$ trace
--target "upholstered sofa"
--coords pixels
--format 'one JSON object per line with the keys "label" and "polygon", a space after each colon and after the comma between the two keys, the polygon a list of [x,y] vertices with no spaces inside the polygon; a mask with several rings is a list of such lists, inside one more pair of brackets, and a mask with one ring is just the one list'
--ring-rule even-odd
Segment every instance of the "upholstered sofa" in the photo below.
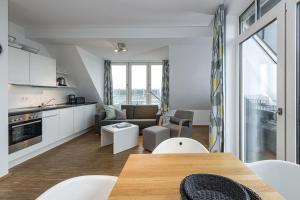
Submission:
{"label": "upholstered sofa", "polygon": [[159,121],[161,115],[160,113],[157,105],[122,105],[121,108],[122,110],[126,109],[126,120],[105,120],[106,116],[106,112],[105,111],[97,113],[95,116],[95,120],[96,132],[99,133],[101,132],[101,127],[104,126],[117,123],[126,122],[134,124],[139,126],[140,130],[141,130],[148,127],[157,125]]}

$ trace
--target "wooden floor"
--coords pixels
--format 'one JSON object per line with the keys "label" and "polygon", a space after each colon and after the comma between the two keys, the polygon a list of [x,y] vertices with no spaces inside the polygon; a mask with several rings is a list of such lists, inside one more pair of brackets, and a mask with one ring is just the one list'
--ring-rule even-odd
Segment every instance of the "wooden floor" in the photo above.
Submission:
{"label": "wooden floor", "polygon": [[[0,200],[33,200],[50,187],[66,179],[77,176],[84,175],[111,175],[118,176],[120,173],[129,155],[132,154],[149,153],[142,148],[142,137],[139,138],[139,146],[121,153],[112,156],[112,146],[105,147],[100,149],[100,137],[93,132],[90,132],[32,159],[17,166],[11,169],[8,176],[0,180]],[[207,147],[208,145],[208,127],[193,127],[193,138],[199,141]]]}

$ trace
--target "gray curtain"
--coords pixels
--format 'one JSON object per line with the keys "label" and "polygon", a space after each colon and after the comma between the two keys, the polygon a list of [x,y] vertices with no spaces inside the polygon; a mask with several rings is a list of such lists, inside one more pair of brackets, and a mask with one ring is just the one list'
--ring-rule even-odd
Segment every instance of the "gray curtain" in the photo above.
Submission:
{"label": "gray curtain", "polygon": [[211,152],[224,152],[224,81],[223,83],[224,75],[224,70],[225,60],[224,56],[225,42],[225,16],[224,5],[221,5],[215,13],[213,31],[213,51],[212,58],[211,81],[211,100],[210,123],[210,127],[209,148]]}
{"label": "gray curtain", "polygon": [[111,61],[109,60],[105,60],[104,63],[104,104],[107,105],[112,105],[113,103],[113,83],[112,78]]}
{"label": "gray curtain", "polygon": [[167,60],[163,60],[163,64],[162,81],[162,91],[161,104],[161,108],[163,112],[167,112],[169,109],[169,61]]}

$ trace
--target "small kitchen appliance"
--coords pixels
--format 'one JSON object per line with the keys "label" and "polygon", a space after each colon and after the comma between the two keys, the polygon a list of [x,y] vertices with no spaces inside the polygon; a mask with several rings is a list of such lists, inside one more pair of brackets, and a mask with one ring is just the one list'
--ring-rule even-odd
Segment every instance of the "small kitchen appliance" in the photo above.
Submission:
{"label": "small kitchen appliance", "polygon": [[76,97],[76,104],[84,104],[85,102],[85,97]]}
{"label": "small kitchen appliance", "polygon": [[57,80],[57,85],[60,86],[67,86],[66,81],[64,77],[58,77]]}
{"label": "small kitchen appliance", "polygon": [[69,96],[68,94],[68,104],[76,104],[76,96],[74,94],[70,94]]}

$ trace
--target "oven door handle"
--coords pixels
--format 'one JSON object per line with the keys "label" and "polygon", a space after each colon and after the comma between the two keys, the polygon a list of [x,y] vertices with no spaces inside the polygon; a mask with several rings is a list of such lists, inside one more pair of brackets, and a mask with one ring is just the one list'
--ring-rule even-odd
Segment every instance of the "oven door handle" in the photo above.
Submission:
{"label": "oven door handle", "polygon": [[23,124],[12,126],[12,128],[16,128],[24,126],[38,123],[43,122],[40,120],[36,121]]}

